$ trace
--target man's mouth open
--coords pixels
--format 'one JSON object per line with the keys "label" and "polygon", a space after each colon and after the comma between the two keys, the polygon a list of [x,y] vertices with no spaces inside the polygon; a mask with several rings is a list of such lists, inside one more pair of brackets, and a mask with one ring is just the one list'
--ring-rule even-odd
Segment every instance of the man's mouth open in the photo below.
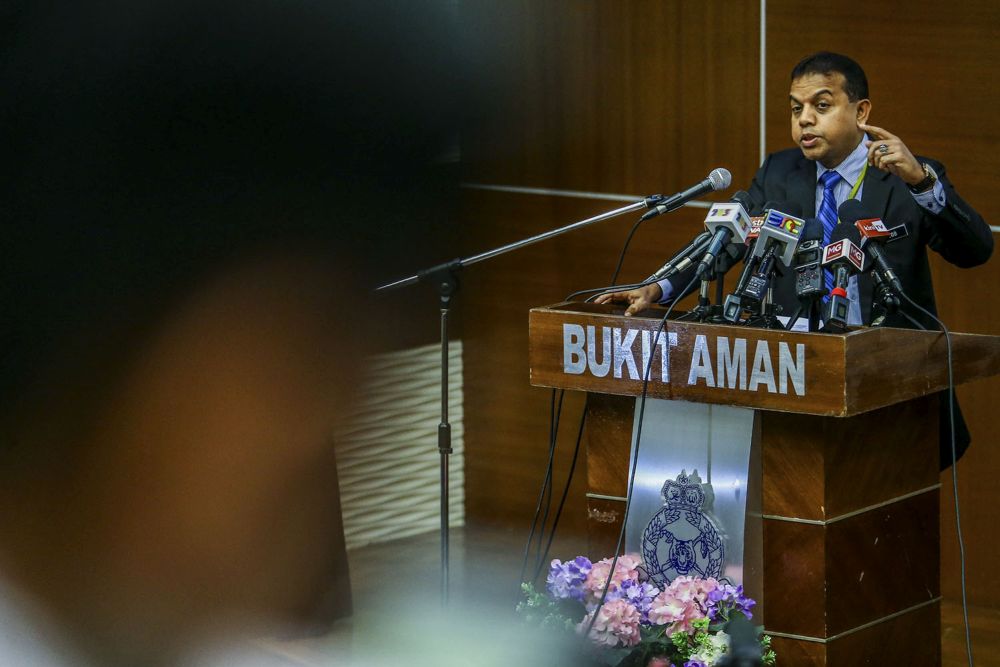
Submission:
{"label": "man's mouth open", "polygon": [[804,148],[811,148],[816,146],[820,140],[820,136],[808,133],[804,133],[800,138],[800,145]]}

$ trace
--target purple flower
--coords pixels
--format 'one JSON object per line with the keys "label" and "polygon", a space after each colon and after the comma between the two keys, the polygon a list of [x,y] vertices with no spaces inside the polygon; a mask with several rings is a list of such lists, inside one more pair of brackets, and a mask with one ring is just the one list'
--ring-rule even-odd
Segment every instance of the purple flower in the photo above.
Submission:
{"label": "purple flower", "polygon": [[647,582],[641,582],[631,579],[627,579],[622,582],[621,587],[608,593],[607,599],[624,599],[639,611],[642,623],[648,625],[649,621],[648,615],[655,597],[660,593],[659,589]]}
{"label": "purple flower", "polygon": [[729,584],[723,584],[709,594],[708,619],[715,620],[720,614],[728,618],[731,611],[741,611],[747,619],[752,619],[752,614],[749,609],[757,603],[753,600],[744,596],[742,585],[735,587]]}
{"label": "purple flower", "polygon": [[584,584],[591,569],[592,565],[591,561],[585,557],[579,556],[573,560],[565,563],[555,558],[550,565],[550,571],[547,577],[547,590],[554,599],[574,599],[582,602],[584,597]]}
{"label": "purple flower", "polygon": [[698,660],[691,660],[684,663],[683,667],[708,667],[706,664]]}

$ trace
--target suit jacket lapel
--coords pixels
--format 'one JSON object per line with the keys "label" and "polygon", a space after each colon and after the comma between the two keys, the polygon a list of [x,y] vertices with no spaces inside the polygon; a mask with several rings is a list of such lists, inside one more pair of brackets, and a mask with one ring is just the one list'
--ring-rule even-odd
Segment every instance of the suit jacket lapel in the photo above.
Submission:
{"label": "suit jacket lapel", "polygon": [[796,169],[790,174],[786,184],[789,200],[798,204],[802,210],[802,218],[809,218],[814,217],[816,209],[816,166],[815,162],[808,160],[803,156],[799,158],[799,162]]}
{"label": "suit jacket lapel", "polygon": [[880,218],[884,218],[887,210],[892,185],[889,179],[889,173],[869,166],[863,184],[861,200],[865,210]]}

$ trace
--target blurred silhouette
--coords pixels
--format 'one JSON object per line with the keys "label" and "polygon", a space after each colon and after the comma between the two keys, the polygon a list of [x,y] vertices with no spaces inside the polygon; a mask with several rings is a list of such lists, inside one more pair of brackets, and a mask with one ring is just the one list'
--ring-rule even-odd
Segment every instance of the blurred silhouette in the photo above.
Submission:
{"label": "blurred silhouette", "polygon": [[[3,9],[0,61],[0,216],[0,578],[0,662],[7,664],[169,665],[196,646],[257,633],[320,631],[351,607],[331,433],[349,410],[363,355],[387,335],[376,323],[366,292],[398,257],[420,245],[424,220],[442,218],[453,176],[440,160],[456,133],[457,86],[446,3],[171,0],[167,1],[8,3]],[[406,212],[387,219],[383,212],[405,201]]]}

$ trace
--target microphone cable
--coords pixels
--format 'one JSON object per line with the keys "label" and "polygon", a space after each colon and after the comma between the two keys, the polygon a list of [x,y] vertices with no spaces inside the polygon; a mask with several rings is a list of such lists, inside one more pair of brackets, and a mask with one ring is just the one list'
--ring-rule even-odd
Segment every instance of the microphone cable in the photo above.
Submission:
{"label": "microphone cable", "polygon": [[957,449],[956,440],[954,386],[952,348],[950,331],[940,319],[926,309],[915,302],[903,291],[899,290],[901,296],[911,305],[936,323],[940,328],[945,337],[947,356],[948,384],[947,396],[949,403],[949,421],[951,441],[951,469],[956,525],[956,533],[960,556],[960,579],[962,598],[962,606],[967,655],[969,667],[974,667],[968,611],[966,580],[966,559],[964,541],[961,525],[961,515],[959,497],[957,470]]}
{"label": "microphone cable", "polygon": [[[522,563],[518,583],[519,588],[524,579],[532,543],[537,529],[539,533],[539,550],[543,538],[544,522],[539,527],[539,518],[542,512],[542,506],[547,491],[551,500],[551,483],[559,423],[559,418],[561,411],[564,394],[564,390],[553,389],[551,393],[550,408],[550,427],[548,461],[529,533],[524,549]],[[546,519],[548,513],[546,508]]]}
{"label": "microphone cable", "polygon": [[567,478],[557,510],[549,534],[544,552],[536,564],[536,570],[531,581],[536,581],[544,566],[554,539],[574,475],[578,459],[587,416],[587,399],[586,397],[579,425],[573,456]]}
{"label": "microphone cable", "polygon": [[[531,526],[524,550],[518,586],[524,579],[532,543],[538,530],[538,544],[534,573],[531,579],[531,584],[535,582],[540,574],[554,538],[562,512],[574,475],[586,420],[586,402],[580,419],[577,438],[571,465],[556,514],[543,553],[540,546],[545,540],[545,527],[551,507],[555,452],[560,421],[564,391],[553,389],[552,393],[550,413],[550,433],[548,461]],[[610,286],[577,291],[566,297],[563,301],[570,301],[583,294],[597,293],[590,298],[595,298],[601,293],[615,290],[632,289],[642,286],[646,283],[637,283],[629,285],[615,286],[628,249],[636,231],[643,221],[639,219],[633,225],[627,235],[613,272]],[[558,409],[555,408],[557,391],[559,392]],[[543,514],[542,507],[546,495],[545,509]]]}
{"label": "microphone cable", "polygon": [[[623,547],[627,524],[628,516],[632,498],[642,431],[643,420],[648,388],[649,378],[653,361],[655,355],[651,352],[643,374],[643,380],[642,389],[638,405],[638,416],[636,420],[635,444],[630,465],[630,471],[627,488],[625,507],[617,544],[613,556],[608,577],[605,582],[599,602],[591,616],[584,637],[589,638],[597,617],[605,602],[612,581],[614,577],[620,553]],[[664,331],[666,323],[680,299],[674,299],[661,319],[651,342],[651,350],[655,350]],[[696,275],[680,294],[686,293],[700,279]]]}
{"label": "microphone cable", "polygon": [[626,237],[626,239],[619,255],[617,263],[611,279],[611,286],[616,283],[628,249],[634,235],[644,220],[640,217],[633,225]]}

